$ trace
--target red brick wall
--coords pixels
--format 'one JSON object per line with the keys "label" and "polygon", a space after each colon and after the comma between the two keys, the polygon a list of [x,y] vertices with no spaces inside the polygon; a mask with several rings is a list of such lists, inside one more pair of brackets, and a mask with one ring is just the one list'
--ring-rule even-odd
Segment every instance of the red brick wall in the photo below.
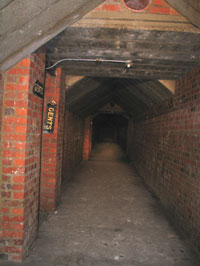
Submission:
{"label": "red brick wall", "polygon": [[92,124],[91,126],[92,119],[93,118],[89,117],[86,119],[85,120],[84,132],[83,147],[83,160],[88,160],[89,156],[91,152],[92,144]]}
{"label": "red brick wall", "polygon": [[84,120],[78,117],[79,116],[72,115],[74,114],[66,110],[65,117],[64,142],[63,161],[63,178],[66,180],[70,178],[70,174],[71,170],[81,162],[83,158],[83,146],[84,126]]}
{"label": "red brick wall", "polygon": [[37,79],[44,84],[44,71],[45,53],[41,51],[32,55],[21,61],[15,66],[8,71],[5,75],[2,130],[2,164],[1,189],[1,225],[2,231],[0,245],[0,257],[9,260],[21,260],[27,253],[30,246],[35,238],[38,224],[38,202],[39,182],[40,160],[41,117],[42,111],[42,99],[32,94],[32,88],[34,83]]}
{"label": "red brick wall", "polygon": [[42,146],[42,172],[41,177],[40,200],[40,211],[53,211],[55,210],[60,199],[61,183],[62,167],[63,145],[63,137],[64,115],[65,93],[64,78],[61,69],[56,69],[56,76],[50,76],[47,72],[46,81],[45,91],[44,112],[44,116],[45,118],[47,104],[54,100],[57,104],[57,110],[56,115],[55,126],[53,134],[49,133],[43,133]]}
{"label": "red brick wall", "polygon": [[[3,78],[4,80],[3,76],[3,72],[2,74],[0,70],[0,144],[1,142],[1,132],[2,118],[2,112],[3,98]],[[0,149],[0,162],[1,160],[1,147]],[[0,167],[1,169],[1,164]]]}
{"label": "red brick wall", "polygon": [[147,12],[155,14],[159,14],[172,15],[178,15],[178,13],[163,0],[152,0],[152,5],[150,5],[149,10],[148,8]]}
{"label": "red brick wall", "polygon": [[[150,6],[142,12],[147,13],[157,14],[172,15],[178,15],[178,13],[163,0],[152,0],[152,2]],[[116,12],[123,11],[123,9],[122,0],[111,0],[107,1],[99,7],[96,8],[97,11],[101,10],[104,11],[111,11]],[[125,3],[124,6],[126,6]]]}
{"label": "red brick wall", "polygon": [[196,68],[186,75],[176,83],[176,90],[173,99],[166,102],[158,108],[155,108],[141,117],[137,121],[133,121],[129,126],[129,145],[128,154],[137,170],[151,189],[161,200],[170,214],[178,228],[182,230],[189,239],[193,241],[194,245],[200,250],[200,69]]}

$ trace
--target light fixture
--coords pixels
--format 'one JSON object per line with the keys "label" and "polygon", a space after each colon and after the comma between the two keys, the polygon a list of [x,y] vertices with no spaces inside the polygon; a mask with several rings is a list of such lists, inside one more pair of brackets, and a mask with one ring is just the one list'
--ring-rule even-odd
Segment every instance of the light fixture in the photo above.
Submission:
{"label": "light fixture", "polygon": [[126,68],[129,69],[133,67],[133,62],[131,60],[127,60],[129,61],[126,61]]}

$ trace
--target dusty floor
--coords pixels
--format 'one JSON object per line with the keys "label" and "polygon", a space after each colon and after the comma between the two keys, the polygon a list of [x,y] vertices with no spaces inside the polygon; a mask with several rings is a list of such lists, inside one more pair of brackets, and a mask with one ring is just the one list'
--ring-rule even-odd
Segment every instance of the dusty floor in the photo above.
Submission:
{"label": "dusty floor", "polygon": [[[112,143],[104,143],[96,147],[89,162],[82,163],[80,167],[74,172],[74,177],[72,181],[65,185],[62,202],[56,213],[49,216],[47,220],[42,223],[38,237],[31,254],[22,265],[27,266],[119,266],[195,266],[200,265],[194,258],[184,243],[175,232],[168,222],[159,204],[146,189],[141,181],[124,159],[121,151],[117,145]],[[8,263],[4,263],[5,266],[13,266],[20,264]]]}

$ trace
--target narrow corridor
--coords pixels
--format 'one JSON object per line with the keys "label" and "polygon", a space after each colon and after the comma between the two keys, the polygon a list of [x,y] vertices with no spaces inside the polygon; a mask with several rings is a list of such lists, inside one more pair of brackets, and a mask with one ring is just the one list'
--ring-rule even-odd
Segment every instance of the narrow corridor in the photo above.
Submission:
{"label": "narrow corridor", "polygon": [[[87,162],[82,163],[73,173],[73,179],[68,183],[64,184],[64,189],[62,198],[62,202],[56,212],[48,217],[41,225],[38,239],[35,243],[30,256],[21,265],[26,266],[109,266],[115,265],[126,266],[195,266],[199,265],[184,243],[175,232],[167,220],[162,209],[159,204],[146,189],[141,180],[133,170],[126,162],[123,154],[118,145],[110,142],[106,142],[101,144],[97,144],[91,155],[91,159]],[[19,265],[14,263],[5,262],[5,266],[10,266]]]}

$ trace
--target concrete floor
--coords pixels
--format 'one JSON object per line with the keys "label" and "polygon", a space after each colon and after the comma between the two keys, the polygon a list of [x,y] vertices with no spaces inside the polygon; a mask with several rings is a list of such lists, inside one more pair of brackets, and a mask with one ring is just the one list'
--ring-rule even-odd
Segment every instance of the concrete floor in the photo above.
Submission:
{"label": "concrete floor", "polygon": [[[30,256],[20,265],[27,266],[128,266],[196,266],[200,265],[184,242],[179,237],[169,223],[162,209],[159,204],[146,189],[140,179],[128,164],[124,160],[123,154],[118,146],[112,143],[104,143],[96,146],[92,154],[91,160],[83,163],[74,172],[73,180],[64,186],[62,202],[57,211],[41,224],[39,236],[34,246]],[[10,263],[4,263],[5,266],[14,266],[20,264]]]}

